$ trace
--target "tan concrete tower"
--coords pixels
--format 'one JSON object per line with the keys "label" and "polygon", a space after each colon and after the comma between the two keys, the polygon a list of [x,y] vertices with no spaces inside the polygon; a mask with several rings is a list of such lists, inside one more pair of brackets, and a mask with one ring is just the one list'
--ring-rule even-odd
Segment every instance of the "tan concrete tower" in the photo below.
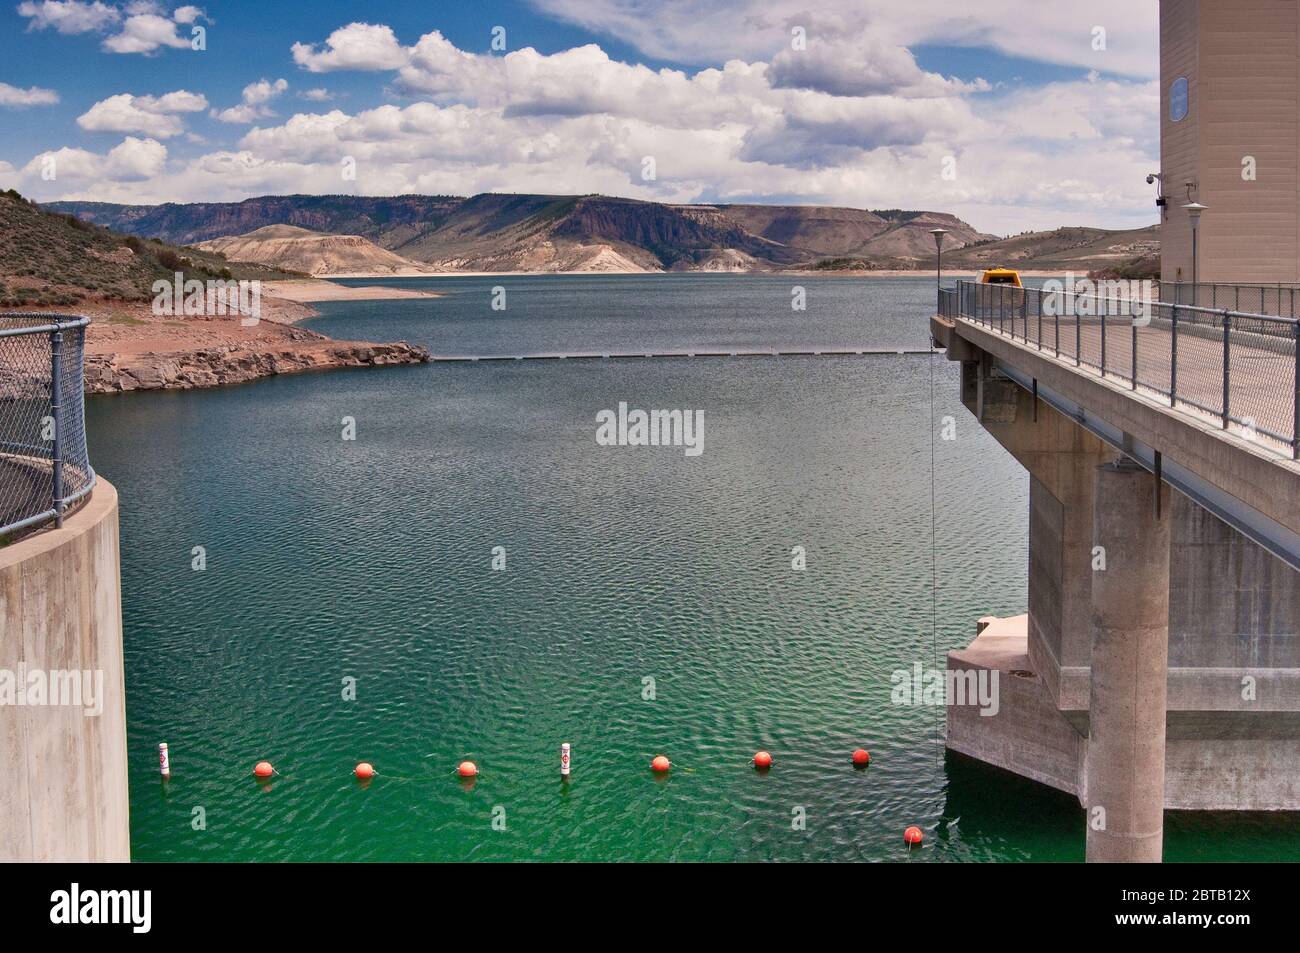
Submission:
{"label": "tan concrete tower", "polygon": [[1206,206],[1199,229],[1198,277],[1200,281],[1263,283],[1300,281],[1300,176],[1296,157],[1300,147],[1300,5],[1294,0],[1161,0],[1160,28],[1162,189],[1166,204],[1161,216],[1162,276],[1165,281],[1192,280],[1191,227],[1185,205],[1196,201]]}

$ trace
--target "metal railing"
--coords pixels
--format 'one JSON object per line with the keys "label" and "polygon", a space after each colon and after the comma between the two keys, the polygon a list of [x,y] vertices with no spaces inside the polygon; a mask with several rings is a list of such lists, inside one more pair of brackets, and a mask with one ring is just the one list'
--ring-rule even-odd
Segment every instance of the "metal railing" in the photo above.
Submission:
{"label": "metal railing", "polygon": [[1159,299],[1165,302],[1209,308],[1213,310],[1230,309],[1237,312],[1263,314],[1294,318],[1300,317],[1300,284],[1278,282],[1274,283],[1163,282],[1159,282]]}
{"label": "metal railing", "polygon": [[10,540],[18,533],[48,522],[61,526],[65,513],[92,491],[96,478],[88,457],[84,418],[84,333],[90,319],[80,316],[43,313],[0,312],[0,542]]}
{"label": "metal railing", "polygon": [[961,281],[953,288],[939,289],[938,314],[975,322],[1088,371],[1167,400],[1171,407],[1189,408],[1214,417],[1225,431],[1235,424],[1247,439],[1261,438],[1284,445],[1292,459],[1300,459],[1300,323],[1292,317],[1113,296],[1109,297]]}

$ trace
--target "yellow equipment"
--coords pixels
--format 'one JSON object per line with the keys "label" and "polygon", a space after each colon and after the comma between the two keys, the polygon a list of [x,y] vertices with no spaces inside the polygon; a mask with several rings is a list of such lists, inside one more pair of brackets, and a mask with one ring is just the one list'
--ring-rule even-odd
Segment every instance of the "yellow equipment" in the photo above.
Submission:
{"label": "yellow equipment", "polygon": [[1010,285],[1018,288],[1023,287],[1019,274],[1016,270],[1004,268],[991,268],[984,271],[980,280],[982,284],[999,284]]}

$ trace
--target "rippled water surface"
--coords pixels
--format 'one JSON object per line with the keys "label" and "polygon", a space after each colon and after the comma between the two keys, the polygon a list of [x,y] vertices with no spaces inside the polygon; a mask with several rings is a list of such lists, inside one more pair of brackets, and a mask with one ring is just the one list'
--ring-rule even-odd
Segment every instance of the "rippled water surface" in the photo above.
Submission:
{"label": "rippled water surface", "polygon": [[[979,615],[1021,613],[1025,604],[1027,477],[957,405],[957,369],[941,357],[889,356],[454,364],[293,376],[208,392],[124,395],[90,401],[92,460],[121,493],[133,857],[139,860],[677,860],[1082,859],[1083,815],[1074,799],[942,752],[942,710],[890,704],[891,674],[970,641]],[[791,280],[755,276],[433,278],[403,283],[448,291],[442,299],[327,304],[310,326],[339,337],[417,341],[445,353],[797,345],[923,347],[934,286],[927,280],[806,279],[808,311],[791,311]],[[690,459],[677,448],[603,448],[594,441],[596,412],[619,405],[704,411],[704,454]],[[1171,819],[1169,857],[1203,859],[1210,832],[1214,859],[1251,855],[1279,833],[1276,819]],[[931,373],[938,418],[953,414],[959,438],[931,450]],[[926,848],[907,854],[900,832],[913,822],[927,830]],[[281,776],[264,787],[249,776],[257,759],[271,759]],[[158,781],[156,744],[169,742],[175,777]],[[747,763],[757,748],[774,752],[776,768],[760,776]],[[558,779],[558,745],[573,743],[573,779]],[[663,752],[676,764],[669,777],[652,777],[646,763]],[[871,768],[854,771],[847,756],[858,745],[871,749]],[[453,776],[462,757],[482,767],[472,785]],[[381,775],[364,787],[350,773],[365,758]],[[938,574],[938,632],[932,626],[932,566]],[[794,546],[806,547],[807,571],[790,569]],[[489,308],[496,285],[507,288],[507,310]],[[493,547],[505,547],[507,570],[491,571]],[[356,441],[341,440],[342,418],[356,419]],[[192,571],[193,547],[205,547],[207,570]],[[346,679],[356,679],[356,701],[342,699]]]}

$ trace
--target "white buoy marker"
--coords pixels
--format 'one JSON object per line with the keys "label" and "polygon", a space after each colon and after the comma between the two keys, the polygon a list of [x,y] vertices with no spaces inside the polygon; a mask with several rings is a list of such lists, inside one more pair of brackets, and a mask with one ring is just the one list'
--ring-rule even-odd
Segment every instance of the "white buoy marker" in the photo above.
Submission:
{"label": "white buoy marker", "polygon": [[570,744],[566,742],[561,744],[560,759],[560,773],[563,778],[569,778],[571,767],[571,748]]}
{"label": "white buoy marker", "polygon": [[159,749],[159,763],[161,776],[165,779],[169,778],[171,773],[170,770],[169,751],[167,743],[160,743],[158,747]]}

